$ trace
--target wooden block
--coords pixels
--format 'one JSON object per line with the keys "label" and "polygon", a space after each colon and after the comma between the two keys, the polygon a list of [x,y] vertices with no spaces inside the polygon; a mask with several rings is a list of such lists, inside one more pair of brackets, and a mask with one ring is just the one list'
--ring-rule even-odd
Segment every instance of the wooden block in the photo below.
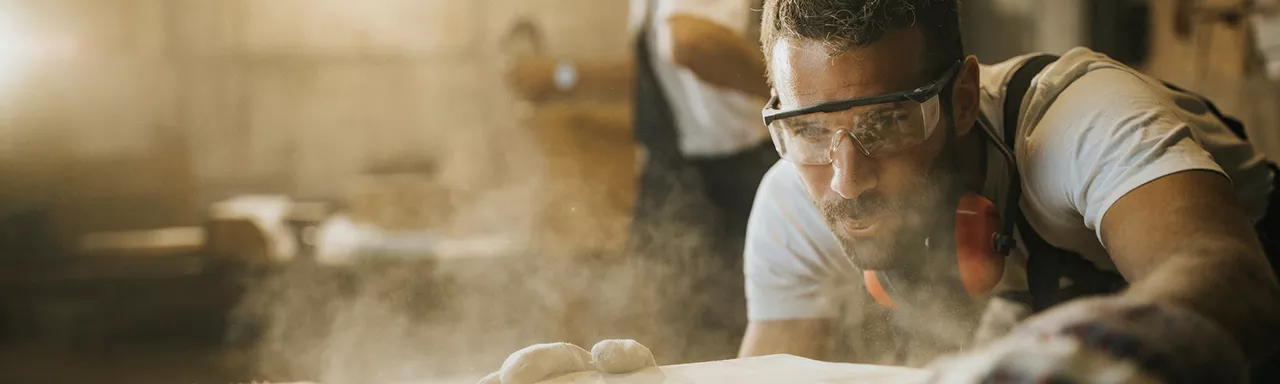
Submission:
{"label": "wooden block", "polygon": [[267,195],[243,195],[216,203],[211,206],[208,218],[205,223],[208,251],[216,256],[253,264],[260,264],[289,261],[297,255],[298,247],[296,235],[286,221],[293,205],[293,200],[283,196]]}
{"label": "wooden block", "polygon": [[143,257],[161,256],[183,254],[201,251],[205,245],[205,228],[197,227],[176,227],[145,230],[98,232],[88,234],[82,237],[79,248],[80,254],[106,256]]}
{"label": "wooden block", "polygon": [[265,264],[271,260],[271,249],[269,245],[267,234],[250,218],[217,218],[206,221],[207,237],[207,250],[212,256],[252,264]]}

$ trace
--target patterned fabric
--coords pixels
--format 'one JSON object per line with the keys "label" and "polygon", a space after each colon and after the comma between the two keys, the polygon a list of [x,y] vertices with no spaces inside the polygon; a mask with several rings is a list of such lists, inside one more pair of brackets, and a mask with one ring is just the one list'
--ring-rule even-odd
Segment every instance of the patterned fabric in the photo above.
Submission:
{"label": "patterned fabric", "polygon": [[1174,306],[1141,302],[1130,299],[1114,297],[1076,300],[1031,318],[1005,337],[966,353],[941,359],[929,367],[935,373],[926,383],[1238,383],[1248,382],[1248,364],[1242,352],[1230,336],[1213,322],[1191,311]]}

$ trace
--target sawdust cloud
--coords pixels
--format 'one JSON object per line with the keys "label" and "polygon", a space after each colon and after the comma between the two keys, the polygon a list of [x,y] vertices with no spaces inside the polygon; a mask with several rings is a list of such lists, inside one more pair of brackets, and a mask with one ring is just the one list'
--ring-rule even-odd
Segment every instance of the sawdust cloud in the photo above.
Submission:
{"label": "sawdust cloud", "polygon": [[[310,380],[326,384],[468,382],[498,368],[509,353],[535,343],[570,341],[588,348],[596,341],[609,338],[634,338],[653,349],[661,365],[732,358],[736,353],[745,319],[740,280],[720,281],[718,287],[708,287],[709,280],[725,276],[724,266],[707,257],[710,245],[700,228],[674,221],[648,231],[653,243],[638,253],[617,255],[572,255],[532,240],[526,252],[512,257],[441,263],[416,263],[371,259],[351,267],[336,268],[300,263],[254,285],[238,312],[245,325],[230,337],[256,336],[252,357],[261,376],[275,380]],[[972,333],[971,324],[943,321],[934,314],[907,317],[902,324],[920,336],[903,340],[888,328],[888,312],[867,301],[847,308],[835,336],[835,361],[923,366],[940,354],[955,351]],[[527,188],[510,189],[487,206],[523,202]],[[897,343],[907,343],[911,354],[900,355]],[[536,231],[531,226],[511,230]]]}
{"label": "sawdust cloud", "polygon": [[[588,347],[600,339],[633,338],[652,348],[661,365],[734,358],[746,319],[740,265],[727,266],[708,256],[717,250],[705,228],[692,222],[705,202],[680,193],[666,206],[662,221],[641,231],[642,247],[617,254],[577,254],[539,240],[538,210],[518,209],[541,199],[537,172],[511,186],[499,188],[460,210],[455,222],[500,229],[528,239],[524,252],[507,257],[428,263],[372,258],[349,267],[335,268],[299,262],[254,285],[238,310],[242,325],[229,337],[255,340],[251,355],[261,376],[275,380],[311,380],[326,384],[468,382],[498,368],[509,353],[535,343],[566,341]],[[908,338],[890,329],[890,313],[868,299],[861,288],[854,296],[863,298],[846,303],[832,343],[832,360],[922,367],[943,353],[959,351],[971,340],[977,308],[969,305],[940,305],[895,320],[914,335]]]}
{"label": "sawdust cloud", "polygon": [[[723,292],[742,294],[741,282],[708,289],[705,277],[739,274],[708,258],[708,241],[695,225],[667,222],[647,230],[650,245],[617,254],[578,254],[541,240],[537,209],[528,209],[545,196],[537,162],[524,162],[507,169],[506,173],[527,175],[471,199],[471,206],[460,207],[453,221],[462,227],[493,229],[525,242],[523,252],[509,257],[420,262],[371,257],[348,267],[331,267],[300,261],[251,283],[235,314],[237,324],[227,337],[233,342],[252,344],[248,355],[261,378],[277,381],[306,380],[329,384],[467,382],[499,367],[508,353],[534,343],[567,341],[586,346],[606,338],[634,338],[653,349],[661,364],[731,358],[735,352],[746,319],[741,300],[724,300]],[[731,320],[727,326],[705,326],[707,317]]]}

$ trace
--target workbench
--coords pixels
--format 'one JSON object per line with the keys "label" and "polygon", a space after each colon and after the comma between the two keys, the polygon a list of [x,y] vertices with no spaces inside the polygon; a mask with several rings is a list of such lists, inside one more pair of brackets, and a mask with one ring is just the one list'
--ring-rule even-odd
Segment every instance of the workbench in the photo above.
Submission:
{"label": "workbench", "polygon": [[823,362],[790,355],[771,355],[765,356],[698,363],[665,366],[622,375],[610,375],[592,371],[576,373],[541,383],[546,384],[681,384],[726,383],[748,384],[781,383],[863,384],[920,382],[928,377],[926,371],[902,367]]}
{"label": "workbench", "polygon": [[[927,371],[911,368],[875,365],[823,362],[790,355],[771,355],[755,357],[655,367],[631,373],[613,375],[592,371],[572,373],[539,384],[718,384],[722,383],[745,384],[877,384],[922,383],[929,378]],[[394,384],[472,384],[478,382],[484,375],[476,374],[434,378],[418,381],[398,382]],[[308,382],[295,382],[286,384],[319,384]]]}

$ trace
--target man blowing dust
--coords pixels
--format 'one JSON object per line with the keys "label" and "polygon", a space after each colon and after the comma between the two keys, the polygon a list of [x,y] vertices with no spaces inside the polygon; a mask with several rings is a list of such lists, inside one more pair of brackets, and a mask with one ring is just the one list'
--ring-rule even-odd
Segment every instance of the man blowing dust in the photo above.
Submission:
{"label": "man blowing dust", "polygon": [[[963,53],[955,0],[768,0],[763,8],[762,41],[773,97],[761,112],[781,159],[764,177],[751,212],[744,256],[749,325],[740,349],[742,357],[782,353],[826,360],[841,303],[869,293],[893,311],[895,323],[918,348],[933,354],[967,350],[974,356],[1009,356],[990,364],[935,365],[945,375],[980,369],[973,380],[1052,377],[1087,365],[1053,364],[1019,370],[1012,361],[1032,355],[1065,361],[1095,351],[1118,364],[1131,364],[1158,381],[1210,379],[1214,382],[1246,381],[1245,360],[1262,369],[1275,350],[1280,322],[1280,291],[1268,256],[1276,253],[1273,166],[1243,138],[1243,130],[1206,101],[1081,47],[1056,58],[1030,54],[988,66]],[[1010,333],[994,332],[979,320],[1000,317],[1001,308],[1040,313]],[[1011,237],[975,242],[957,229],[981,227],[985,223]],[[1080,348],[1069,354],[1043,355],[1043,340],[1067,340]],[[960,220],[960,213],[994,206],[1001,220]],[[993,333],[1001,338],[975,346],[974,333]],[[976,243],[983,252],[1015,245],[1003,256],[972,252]]]}

